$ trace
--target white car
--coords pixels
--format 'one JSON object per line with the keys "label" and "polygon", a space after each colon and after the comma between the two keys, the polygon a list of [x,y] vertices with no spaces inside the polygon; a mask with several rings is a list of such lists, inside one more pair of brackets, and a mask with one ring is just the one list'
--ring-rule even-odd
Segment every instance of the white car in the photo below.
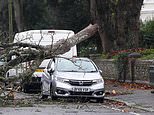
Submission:
{"label": "white car", "polygon": [[[101,75],[101,72],[94,63],[93,61],[87,58],[70,58],[72,59],[64,58],[54,58],[56,59],[52,59],[49,64],[47,70],[44,74],[42,78],[42,97],[46,98],[50,95],[52,99],[55,99],[59,97],[85,97],[94,98],[98,101],[102,101],[103,102],[105,94],[104,87],[104,81]],[[46,73],[47,71],[50,75],[50,77],[46,77]]]}

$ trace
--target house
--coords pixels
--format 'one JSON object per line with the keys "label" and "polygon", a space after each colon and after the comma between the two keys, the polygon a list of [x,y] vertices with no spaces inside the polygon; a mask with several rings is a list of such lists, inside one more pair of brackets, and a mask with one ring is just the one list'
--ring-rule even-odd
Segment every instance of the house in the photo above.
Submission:
{"label": "house", "polygon": [[147,20],[149,20],[153,18],[154,18],[154,0],[144,0],[141,10],[140,18],[143,22]]}

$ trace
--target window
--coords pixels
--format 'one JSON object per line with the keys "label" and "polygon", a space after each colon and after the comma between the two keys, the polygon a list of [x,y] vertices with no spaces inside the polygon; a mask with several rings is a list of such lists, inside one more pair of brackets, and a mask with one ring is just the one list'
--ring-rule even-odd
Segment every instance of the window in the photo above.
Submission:
{"label": "window", "polygon": [[69,72],[96,72],[97,71],[94,65],[93,64],[90,60],[81,60],[83,59],[70,60],[62,58],[58,58],[57,63],[57,69],[58,71]]}

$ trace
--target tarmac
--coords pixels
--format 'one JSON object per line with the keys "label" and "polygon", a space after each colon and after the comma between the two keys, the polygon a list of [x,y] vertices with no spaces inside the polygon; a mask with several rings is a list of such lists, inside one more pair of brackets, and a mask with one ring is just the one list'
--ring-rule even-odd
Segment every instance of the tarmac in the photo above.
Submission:
{"label": "tarmac", "polygon": [[111,95],[111,96],[109,95],[104,98],[107,99],[114,100],[116,101],[123,102],[127,105],[131,107],[132,107],[136,108],[141,109],[148,112],[154,112],[154,93],[150,93],[154,91],[154,89],[125,89],[124,87],[117,85],[111,84],[109,85],[108,83],[107,88],[107,93],[108,91],[110,92],[114,90],[115,92],[119,92],[122,94],[118,95],[114,95],[116,96]]}

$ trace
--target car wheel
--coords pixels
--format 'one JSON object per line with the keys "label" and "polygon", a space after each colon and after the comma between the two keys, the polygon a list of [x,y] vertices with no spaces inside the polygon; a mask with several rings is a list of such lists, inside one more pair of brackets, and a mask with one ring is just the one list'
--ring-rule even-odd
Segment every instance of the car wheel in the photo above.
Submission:
{"label": "car wheel", "polygon": [[25,93],[29,93],[29,85],[28,84],[24,84],[23,89],[24,94]]}
{"label": "car wheel", "polygon": [[57,100],[57,98],[58,97],[54,96],[52,87],[52,83],[50,86],[50,95],[52,100]]}
{"label": "car wheel", "polygon": [[42,95],[41,99],[47,99],[48,97],[48,95]]}
{"label": "car wheel", "polygon": [[100,98],[98,98],[97,97],[96,102],[101,103],[105,102],[104,101],[104,97]]}

